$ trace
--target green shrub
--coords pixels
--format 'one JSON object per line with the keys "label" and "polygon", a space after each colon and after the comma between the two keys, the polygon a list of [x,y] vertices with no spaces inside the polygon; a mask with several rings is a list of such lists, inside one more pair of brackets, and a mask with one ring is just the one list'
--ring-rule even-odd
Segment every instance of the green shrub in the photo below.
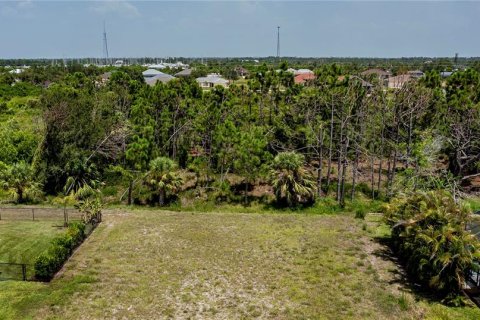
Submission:
{"label": "green shrub", "polygon": [[51,245],[48,250],[40,255],[36,260],[34,264],[35,276],[37,280],[47,281],[51,280],[55,274],[60,269],[76,247],[81,244],[85,237],[85,224],[81,223],[71,223],[69,226],[65,234],[57,237],[53,240]]}
{"label": "green shrub", "polygon": [[394,249],[403,260],[409,273],[422,283],[451,300],[461,292],[466,273],[471,270],[476,268],[474,261],[480,258],[480,244],[473,234],[464,230],[470,214],[467,206],[456,203],[451,195],[443,191],[429,191],[416,193],[404,198],[395,200],[392,204],[386,207],[385,217],[392,230],[392,239]]}
{"label": "green shrub", "polygon": [[367,215],[367,210],[363,207],[356,209],[355,214],[355,218],[360,219],[365,219],[366,213]]}
{"label": "green shrub", "polygon": [[116,186],[106,186],[102,191],[103,196],[116,196],[118,192],[118,190]]}

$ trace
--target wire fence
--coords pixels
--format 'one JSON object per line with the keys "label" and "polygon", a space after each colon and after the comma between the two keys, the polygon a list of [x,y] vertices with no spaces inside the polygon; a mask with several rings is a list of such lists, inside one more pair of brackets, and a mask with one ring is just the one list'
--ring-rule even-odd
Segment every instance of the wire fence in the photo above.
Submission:
{"label": "wire fence", "polygon": [[[20,223],[23,221],[50,221],[56,223],[62,221],[65,226],[70,222],[79,221],[82,219],[82,215],[78,210],[74,209],[44,208],[0,208],[0,211],[2,215],[0,222],[16,222]],[[0,281],[10,280],[25,281],[35,281],[35,273],[34,264],[30,263],[4,262],[0,262]],[[91,234],[98,224],[87,223],[85,230],[85,239]]]}
{"label": "wire fence", "polygon": [[34,270],[33,265],[28,264],[12,263],[6,263],[0,262],[0,281],[5,280],[15,280],[24,281],[33,280],[34,274]]}
{"label": "wire fence", "polygon": [[0,207],[0,221],[62,221],[65,227],[71,221],[80,221],[82,218],[82,213],[76,209],[72,208],[44,208],[22,207]]}

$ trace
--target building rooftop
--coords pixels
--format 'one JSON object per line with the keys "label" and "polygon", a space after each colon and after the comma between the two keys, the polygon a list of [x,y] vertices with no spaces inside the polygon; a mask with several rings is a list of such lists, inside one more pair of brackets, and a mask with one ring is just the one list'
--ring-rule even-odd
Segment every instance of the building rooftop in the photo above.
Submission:
{"label": "building rooftop", "polygon": [[162,73],[155,76],[149,78],[144,81],[149,85],[153,86],[158,82],[166,83],[177,78],[168,74]]}
{"label": "building rooftop", "polygon": [[175,76],[185,76],[183,77],[187,76],[191,76],[192,72],[192,69],[185,69],[175,74]]}
{"label": "building rooftop", "polygon": [[157,70],[153,69],[147,69],[146,71],[142,72],[142,75],[145,77],[151,77],[162,74],[165,74]]}

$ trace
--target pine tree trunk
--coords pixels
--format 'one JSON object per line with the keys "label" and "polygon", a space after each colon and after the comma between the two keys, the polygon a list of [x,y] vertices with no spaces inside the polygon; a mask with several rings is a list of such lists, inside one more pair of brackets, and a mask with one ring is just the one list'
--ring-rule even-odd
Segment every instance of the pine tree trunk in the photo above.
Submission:
{"label": "pine tree trunk", "polygon": [[371,159],[371,195],[372,199],[375,199],[375,192],[374,187],[375,183],[374,172],[374,157],[372,154]]}
{"label": "pine tree trunk", "polygon": [[345,206],[345,185],[347,162],[347,157],[349,145],[349,139],[347,135],[346,141],[347,139],[345,146],[343,154],[342,169],[341,187],[340,192],[340,204],[342,208]]}
{"label": "pine tree trunk", "polygon": [[355,158],[352,173],[352,181],[351,200],[353,201],[355,196],[355,192],[357,173],[358,169],[359,155],[358,144],[355,148]]}
{"label": "pine tree trunk", "polygon": [[326,190],[326,194],[328,194],[330,186],[331,174],[332,156],[333,142],[333,138],[334,120],[333,122],[334,116],[333,118],[334,112],[333,104],[332,102],[331,110],[330,129],[330,133],[329,150],[329,154],[327,168],[327,175]]}
{"label": "pine tree trunk", "polygon": [[341,178],[342,180],[341,174],[342,174],[341,170],[342,160],[344,155],[343,154],[343,143],[344,145],[343,138],[343,122],[340,129],[340,140],[339,138],[340,144],[338,153],[337,166],[337,189],[336,198],[338,202],[340,202],[341,196]]}
{"label": "pine tree trunk", "polygon": [[318,197],[321,197],[322,193],[322,179],[323,159],[323,129],[320,129],[320,144],[317,152],[319,157],[318,160],[317,180],[317,193]]}

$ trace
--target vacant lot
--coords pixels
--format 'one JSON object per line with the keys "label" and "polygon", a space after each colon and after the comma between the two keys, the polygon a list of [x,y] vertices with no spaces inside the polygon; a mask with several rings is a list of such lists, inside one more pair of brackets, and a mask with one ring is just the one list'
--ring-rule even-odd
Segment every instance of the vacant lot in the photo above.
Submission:
{"label": "vacant lot", "polygon": [[[8,220],[0,220],[0,263],[4,262],[9,263],[20,263],[29,265],[27,270],[30,277],[33,271],[33,264],[37,256],[47,249],[52,239],[64,229],[49,221],[30,221]],[[9,267],[4,265],[0,265],[0,279],[12,277],[17,277],[21,275],[21,269],[18,267]]]}
{"label": "vacant lot", "polygon": [[226,214],[216,213],[202,214],[150,211],[116,212],[105,215],[104,221],[74,255],[59,276],[51,284],[12,282],[0,282],[0,318],[83,319],[319,319],[480,319],[480,312],[475,308],[448,308],[434,301],[412,294],[408,286],[404,285],[401,270],[386,256],[387,250],[374,239],[385,230],[377,223],[378,219],[370,216],[366,223],[349,215],[321,216],[257,214]]}

